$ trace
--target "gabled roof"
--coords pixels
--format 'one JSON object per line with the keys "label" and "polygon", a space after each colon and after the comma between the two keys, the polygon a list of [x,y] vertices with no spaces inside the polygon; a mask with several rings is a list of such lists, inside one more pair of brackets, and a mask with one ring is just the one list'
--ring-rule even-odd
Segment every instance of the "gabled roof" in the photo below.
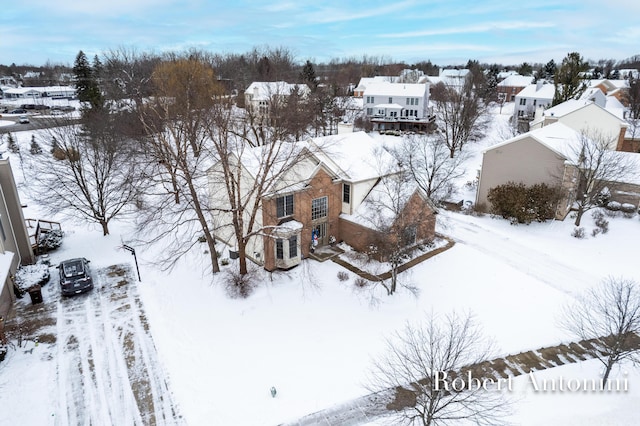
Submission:
{"label": "gabled roof", "polygon": [[551,116],[559,118],[568,115],[577,111],[591,106],[595,107],[619,120],[621,125],[622,126],[626,127],[627,123],[616,114],[609,110],[600,106],[589,100],[582,100],[584,99],[576,100],[572,99],[547,109],[543,113],[544,117],[548,117]]}
{"label": "gabled roof", "polygon": [[529,138],[532,138],[554,152],[565,160],[573,161],[575,157],[575,151],[580,139],[580,133],[562,123],[557,122],[547,126],[522,134],[492,146],[483,151],[483,153]]}
{"label": "gabled roof", "polygon": [[342,214],[339,217],[372,229],[376,229],[387,228],[392,226],[397,217],[397,213],[401,212],[413,195],[417,193],[431,208],[435,212],[437,212],[437,208],[413,180],[399,181],[401,175],[391,175],[380,178],[379,180],[356,209],[352,215]]}
{"label": "gabled roof", "polygon": [[538,84],[532,84],[528,85],[521,90],[516,96],[518,98],[528,98],[547,99],[552,100],[555,94],[555,85],[544,83],[538,88]]}
{"label": "gabled roof", "polygon": [[499,87],[525,87],[531,84],[533,80],[533,76],[524,76],[517,74],[515,75],[510,75],[498,84]]}
{"label": "gabled roof", "polygon": [[301,94],[308,94],[310,91],[309,87],[305,84],[291,84],[284,81],[278,81],[276,82],[254,82],[246,89],[245,93],[252,95],[254,100],[269,100],[272,96],[279,95],[289,96],[297,87]]}
{"label": "gabled roof", "polygon": [[424,97],[427,91],[427,84],[409,83],[387,83],[373,83],[368,85],[364,93],[365,96],[387,96],[394,97],[392,96],[417,97]]}
{"label": "gabled roof", "polygon": [[315,157],[341,178],[349,181],[355,182],[377,178],[391,170],[397,169],[397,162],[394,158],[384,147],[380,140],[374,139],[364,132],[355,132],[346,134],[334,135],[311,139],[308,143],[314,147],[311,151]]}

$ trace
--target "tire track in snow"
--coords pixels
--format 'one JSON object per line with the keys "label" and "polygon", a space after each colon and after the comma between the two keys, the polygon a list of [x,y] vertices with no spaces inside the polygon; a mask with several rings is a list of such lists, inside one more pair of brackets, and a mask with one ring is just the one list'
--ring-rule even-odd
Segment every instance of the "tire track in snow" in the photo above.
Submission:
{"label": "tire track in snow", "polygon": [[184,423],[174,402],[147,325],[142,305],[128,267],[120,266],[94,271],[95,289],[86,294],[59,301],[57,324],[58,339],[57,358],[57,372],[58,406],[56,424],[65,425],[125,424],[130,425],[180,425]]}
{"label": "tire track in snow", "polygon": [[[526,246],[516,241],[510,236],[505,236],[493,230],[485,228],[480,225],[459,220],[454,215],[447,217],[451,222],[447,235],[451,236],[457,243],[470,247],[489,257],[497,259],[517,270],[536,279],[557,290],[573,297],[576,288],[587,287],[594,282],[594,277],[578,268],[559,261],[554,257],[533,247]],[[576,285],[572,284],[564,285],[564,283],[579,283]]]}

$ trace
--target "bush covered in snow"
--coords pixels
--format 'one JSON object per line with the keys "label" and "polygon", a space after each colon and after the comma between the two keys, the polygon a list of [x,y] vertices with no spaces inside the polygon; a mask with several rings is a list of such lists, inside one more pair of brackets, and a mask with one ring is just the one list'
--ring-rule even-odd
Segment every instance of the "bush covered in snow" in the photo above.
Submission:
{"label": "bush covered in snow", "polygon": [[611,201],[606,204],[606,208],[609,210],[614,211],[620,211],[622,206],[621,203],[615,201]]}
{"label": "bush covered in snow", "polygon": [[61,230],[57,230],[53,229],[53,230],[42,231],[39,238],[38,242],[38,246],[41,252],[46,252],[54,250],[60,247],[62,243],[63,233]]}
{"label": "bush covered in snow", "polygon": [[543,222],[554,217],[556,206],[560,196],[560,192],[558,188],[544,184],[538,184],[530,186],[526,186],[522,183],[509,182],[509,183],[491,188],[488,194],[488,199],[491,204],[491,212],[506,219],[510,219],[512,224],[523,223],[529,224],[533,221]]}
{"label": "bush covered in snow", "polygon": [[585,236],[585,229],[582,227],[575,227],[571,235],[576,238],[581,239],[583,239]]}
{"label": "bush covered in snow", "polygon": [[49,281],[50,277],[49,266],[39,262],[38,264],[21,266],[16,272],[15,279],[16,284],[21,290],[25,291],[29,288],[35,285],[44,285]]}
{"label": "bush covered in snow", "polygon": [[627,203],[623,203],[622,205],[621,203],[621,210],[623,213],[630,214],[634,214],[636,211],[636,206],[632,205],[634,204]]}
{"label": "bush covered in snow", "polygon": [[599,210],[597,210],[592,213],[593,220],[597,228],[593,231],[592,235],[595,236],[600,232],[604,234],[608,232],[609,221],[605,219],[605,215]]}
{"label": "bush covered in snow", "polygon": [[337,273],[337,277],[339,281],[343,282],[348,280],[349,278],[349,276],[347,272],[343,271],[340,271]]}

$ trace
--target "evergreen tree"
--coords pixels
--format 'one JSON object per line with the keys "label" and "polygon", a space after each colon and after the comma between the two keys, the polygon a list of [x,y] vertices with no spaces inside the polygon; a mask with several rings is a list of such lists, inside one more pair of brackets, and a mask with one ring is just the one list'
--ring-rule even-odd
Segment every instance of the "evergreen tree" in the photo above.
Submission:
{"label": "evergreen tree", "polygon": [[15,139],[12,133],[9,133],[7,138],[7,142],[8,146],[7,147],[10,152],[14,153],[18,153],[20,150],[20,148]]}
{"label": "evergreen tree", "polygon": [[30,153],[33,155],[41,154],[42,152],[42,150],[40,146],[37,142],[35,138],[35,135],[32,135],[30,149]]}
{"label": "evergreen tree", "polygon": [[518,73],[523,76],[531,76],[533,72],[533,69],[531,65],[526,62],[525,62],[521,64],[521,65],[518,69]]}
{"label": "evergreen tree", "polygon": [[552,105],[557,105],[571,99],[577,99],[584,91],[586,87],[582,79],[581,73],[587,71],[589,67],[588,63],[584,61],[581,55],[577,52],[571,52],[563,60],[561,65],[554,76],[555,92]]}
{"label": "evergreen tree", "polygon": [[316,75],[315,70],[312,63],[308,60],[307,60],[300,74],[300,78],[302,82],[307,84],[311,88],[312,92],[317,86],[317,79]]}
{"label": "evergreen tree", "polygon": [[556,75],[557,67],[554,60],[552,59],[544,66],[545,78],[550,78]]}
{"label": "evergreen tree", "polygon": [[95,78],[95,74],[86,56],[83,51],[79,51],[74,64],[73,70],[78,99],[82,102],[88,103],[90,109],[97,109],[102,108],[103,104],[102,96],[97,82]]}

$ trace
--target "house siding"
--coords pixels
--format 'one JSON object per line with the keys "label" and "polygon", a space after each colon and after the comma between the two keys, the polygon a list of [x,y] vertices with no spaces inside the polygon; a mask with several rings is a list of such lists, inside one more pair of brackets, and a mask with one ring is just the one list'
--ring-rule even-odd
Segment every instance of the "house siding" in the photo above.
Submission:
{"label": "house siding", "polygon": [[529,185],[544,183],[551,185],[561,185],[564,172],[564,159],[529,136],[520,140],[488,150],[483,155],[482,169],[477,193],[476,204],[483,204],[489,209],[488,193],[491,188],[510,182],[522,183]]}
{"label": "house siding", "polygon": [[[312,200],[326,195],[328,202],[328,209],[326,221],[327,225],[327,238],[332,234],[339,242],[341,238],[339,216],[342,210],[342,181],[334,182],[332,178],[324,169],[320,168],[304,190],[293,193],[294,199],[293,215],[288,217],[303,224],[300,236],[300,245],[302,256],[307,257],[310,251],[313,226],[311,211]],[[265,226],[277,226],[284,218],[277,218],[276,209],[276,197],[263,200],[263,218]],[[265,235],[263,239],[264,243],[264,268],[270,271],[276,269],[275,258],[275,247],[274,238],[270,235]],[[269,234],[268,227],[266,233]]]}

